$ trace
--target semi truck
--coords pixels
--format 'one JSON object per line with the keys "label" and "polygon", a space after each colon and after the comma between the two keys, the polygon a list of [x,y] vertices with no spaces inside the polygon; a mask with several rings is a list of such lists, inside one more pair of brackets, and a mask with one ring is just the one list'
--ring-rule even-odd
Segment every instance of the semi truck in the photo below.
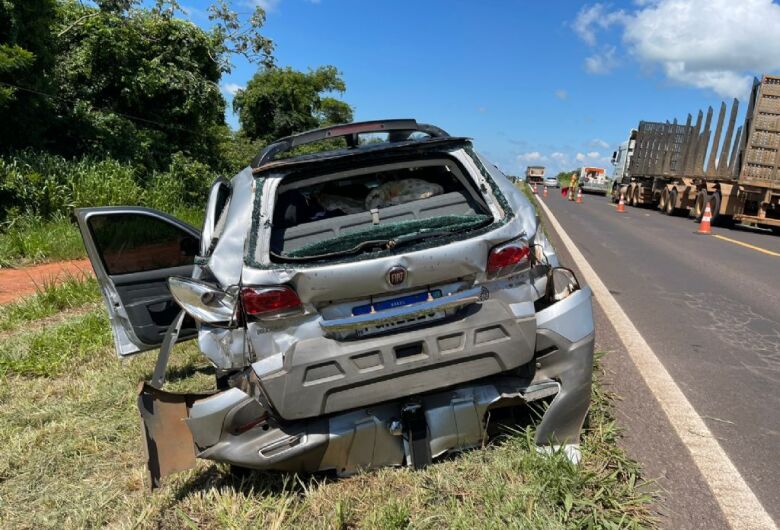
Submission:
{"label": "semi truck", "polygon": [[525,178],[526,182],[530,185],[537,184],[542,185],[543,183],[545,172],[545,166],[527,166],[525,173]]}
{"label": "semi truck", "polygon": [[694,124],[690,113],[685,124],[641,121],[637,129],[632,129],[627,140],[613,156],[616,179],[612,189],[612,200],[616,202],[622,194],[627,204],[635,206],[654,206],[667,215],[688,215],[699,221],[709,203],[713,223],[726,226],[738,222],[780,231],[780,92],[780,76],[765,75],[754,81],[744,123],[734,131],[740,103],[735,98],[726,124],[727,106],[722,103],[714,131],[710,132],[714,113],[711,106],[706,115],[700,111]]}

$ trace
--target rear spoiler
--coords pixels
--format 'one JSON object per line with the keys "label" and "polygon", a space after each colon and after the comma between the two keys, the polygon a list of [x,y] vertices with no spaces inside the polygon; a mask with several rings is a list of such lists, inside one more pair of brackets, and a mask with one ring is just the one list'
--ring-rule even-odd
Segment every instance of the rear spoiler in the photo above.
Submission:
{"label": "rear spoiler", "polygon": [[425,124],[419,124],[413,119],[396,119],[350,123],[317,129],[290,136],[279,140],[267,146],[252,162],[251,167],[255,169],[273,160],[276,155],[293,149],[299,146],[335,138],[345,137],[348,147],[356,147],[358,143],[358,135],[375,132],[391,132],[391,141],[406,141],[413,132],[422,132],[436,138],[449,137],[448,133],[436,126]]}

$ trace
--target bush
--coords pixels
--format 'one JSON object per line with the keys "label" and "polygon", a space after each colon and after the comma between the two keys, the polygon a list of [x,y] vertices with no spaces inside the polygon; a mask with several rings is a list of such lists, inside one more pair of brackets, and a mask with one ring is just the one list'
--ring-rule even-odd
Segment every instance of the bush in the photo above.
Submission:
{"label": "bush", "polygon": [[3,204],[0,216],[3,220],[10,221],[20,213],[44,220],[51,219],[58,215],[69,216],[75,207],[111,205],[136,205],[142,202],[143,190],[136,181],[132,166],[108,159],[99,161],[89,159],[69,160],[60,156],[24,150],[12,158],[0,159],[0,193],[3,197]]}

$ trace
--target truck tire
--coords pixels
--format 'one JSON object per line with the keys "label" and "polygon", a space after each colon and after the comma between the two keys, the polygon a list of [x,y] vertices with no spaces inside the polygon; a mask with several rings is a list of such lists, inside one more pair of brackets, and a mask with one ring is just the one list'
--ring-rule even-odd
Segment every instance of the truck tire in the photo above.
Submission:
{"label": "truck tire", "polygon": [[663,213],[668,216],[672,216],[676,215],[677,211],[675,206],[677,203],[677,191],[678,190],[674,189],[670,192],[669,192]]}
{"label": "truck tire", "polygon": [[730,227],[734,225],[733,216],[719,214],[722,202],[722,198],[720,192],[714,192],[710,198],[710,206],[712,214],[712,224],[715,226],[726,227]]}
{"label": "truck tire", "polygon": [[662,213],[665,213],[666,207],[667,201],[668,203],[668,197],[669,191],[666,187],[661,192],[657,207]]}
{"label": "truck tire", "polygon": [[635,185],[629,188],[629,204],[634,207],[638,207],[637,198],[638,190],[638,186]]}
{"label": "truck tire", "polygon": [[700,190],[697,194],[693,209],[691,210],[691,214],[694,219],[696,223],[700,223],[708,200],[708,195],[706,190]]}

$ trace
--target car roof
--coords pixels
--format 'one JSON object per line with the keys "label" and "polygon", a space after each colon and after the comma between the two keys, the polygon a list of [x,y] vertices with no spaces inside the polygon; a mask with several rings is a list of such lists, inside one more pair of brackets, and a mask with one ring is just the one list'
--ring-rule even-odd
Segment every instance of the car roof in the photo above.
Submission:
{"label": "car roof", "polygon": [[[401,148],[411,143],[416,145],[428,143],[432,140],[451,139],[450,135],[436,126],[418,123],[412,119],[394,119],[349,123],[316,129],[283,138],[269,145],[253,160],[251,167],[256,172],[272,167],[277,167],[307,161],[332,158],[336,156],[346,156],[359,152]],[[336,138],[345,138],[348,147],[344,149],[330,150],[280,159],[276,158],[279,154],[290,151],[301,146]],[[359,136],[372,133],[388,133],[388,142],[359,144]],[[425,133],[428,138],[412,139],[412,135],[417,132]]]}

